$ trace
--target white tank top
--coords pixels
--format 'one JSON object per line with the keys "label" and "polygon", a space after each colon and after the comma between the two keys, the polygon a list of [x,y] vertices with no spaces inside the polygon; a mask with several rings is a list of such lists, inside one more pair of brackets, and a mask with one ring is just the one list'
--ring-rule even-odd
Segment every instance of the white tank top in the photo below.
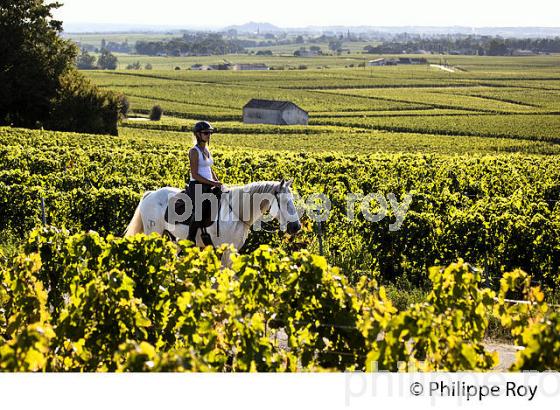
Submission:
{"label": "white tank top", "polygon": [[[198,174],[203,177],[209,180],[214,181],[214,179],[211,171],[211,167],[214,162],[210,154],[209,158],[206,158],[203,154],[202,150],[197,146],[195,145],[196,150],[197,148],[199,158],[198,161]],[[190,177],[190,182],[195,180],[189,171]]]}

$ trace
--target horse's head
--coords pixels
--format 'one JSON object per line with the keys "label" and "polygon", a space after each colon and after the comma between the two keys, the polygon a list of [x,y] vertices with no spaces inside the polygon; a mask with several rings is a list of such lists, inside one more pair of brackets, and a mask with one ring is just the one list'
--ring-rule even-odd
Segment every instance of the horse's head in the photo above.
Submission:
{"label": "horse's head", "polygon": [[294,198],[291,191],[292,179],[285,181],[283,178],[274,188],[273,194],[274,194],[276,200],[272,202],[270,210],[271,215],[278,219],[281,229],[286,231],[291,235],[296,234],[301,228],[301,224],[299,220],[299,215],[294,204]]}

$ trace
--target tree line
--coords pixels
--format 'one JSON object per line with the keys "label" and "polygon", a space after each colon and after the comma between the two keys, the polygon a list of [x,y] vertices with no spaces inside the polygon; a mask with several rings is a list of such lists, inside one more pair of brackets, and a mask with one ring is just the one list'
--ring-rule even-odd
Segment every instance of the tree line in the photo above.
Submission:
{"label": "tree line", "polygon": [[252,46],[254,42],[249,40],[229,39],[224,39],[222,35],[218,33],[186,33],[181,37],[172,39],[165,41],[137,41],[135,47],[136,53],[146,55],[170,55],[174,56],[185,55],[220,55],[234,53],[246,53],[245,47]]}
{"label": "tree line", "polygon": [[76,62],[77,68],[83,70],[102,69],[113,70],[117,69],[118,65],[118,61],[117,57],[112,54],[109,50],[105,49],[101,50],[101,55],[97,58],[89,54],[87,50],[82,49],[81,54],[77,57]]}
{"label": "tree line", "polygon": [[407,41],[388,41],[376,46],[365,46],[364,51],[368,53],[379,54],[413,53],[422,50],[433,53],[448,53],[497,56],[503,56],[512,55],[517,50],[527,50],[537,53],[555,53],[560,52],[560,37],[552,38],[540,38],[534,39],[526,38],[522,39],[514,38],[504,38],[484,36],[449,37],[417,38]]}

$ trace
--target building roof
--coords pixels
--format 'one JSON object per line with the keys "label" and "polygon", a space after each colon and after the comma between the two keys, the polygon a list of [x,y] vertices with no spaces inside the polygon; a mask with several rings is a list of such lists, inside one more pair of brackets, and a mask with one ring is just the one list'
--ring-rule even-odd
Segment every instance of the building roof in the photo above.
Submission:
{"label": "building roof", "polygon": [[299,109],[307,113],[307,112],[299,107],[295,104],[289,101],[264,100],[262,99],[252,99],[242,108],[258,108],[272,110],[283,110],[290,106],[294,106]]}
{"label": "building roof", "polygon": [[242,67],[267,67],[267,65],[263,63],[239,63],[234,65]]}

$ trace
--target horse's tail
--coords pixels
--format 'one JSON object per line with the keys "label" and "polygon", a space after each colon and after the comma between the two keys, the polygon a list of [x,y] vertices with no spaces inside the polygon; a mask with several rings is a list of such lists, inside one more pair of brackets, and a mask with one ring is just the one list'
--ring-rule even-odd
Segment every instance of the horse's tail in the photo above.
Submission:
{"label": "horse's tail", "polygon": [[124,236],[132,236],[144,232],[142,217],[140,209],[140,206],[145,197],[150,193],[148,192],[143,195],[143,196],[138,205],[136,209],[132,219],[128,225],[124,232]]}

